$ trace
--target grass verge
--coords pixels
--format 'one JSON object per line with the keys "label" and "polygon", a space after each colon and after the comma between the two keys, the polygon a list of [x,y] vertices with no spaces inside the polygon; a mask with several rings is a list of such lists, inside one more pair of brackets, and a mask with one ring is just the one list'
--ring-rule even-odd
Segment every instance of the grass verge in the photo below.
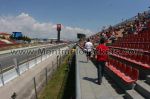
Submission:
{"label": "grass verge", "polygon": [[60,66],[54,74],[50,81],[48,81],[48,83],[46,87],[42,90],[39,96],[39,99],[61,99],[63,95],[63,90],[65,85],[66,77],[67,79],[68,62],[68,58],[72,55],[68,55],[64,60]]}

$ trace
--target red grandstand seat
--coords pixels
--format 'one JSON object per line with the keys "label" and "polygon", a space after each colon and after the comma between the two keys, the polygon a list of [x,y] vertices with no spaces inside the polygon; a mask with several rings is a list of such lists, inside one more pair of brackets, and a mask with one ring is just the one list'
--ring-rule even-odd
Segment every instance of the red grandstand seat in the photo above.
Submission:
{"label": "red grandstand seat", "polygon": [[132,72],[131,77],[134,81],[137,81],[139,76],[139,72],[138,69],[134,68],[132,68]]}
{"label": "red grandstand seat", "polygon": [[145,46],[145,50],[148,51],[149,51],[149,47],[150,47],[149,43],[146,43]]}
{"label": "red grandstand seat", "polygon": [[123,53],[123,57],[127,57],[128,56],[127,52],[124,51]]}
{"label": "red grandstand seat", "polygon": [[[117,63],[119,62],[115,61],[116,64],[120,64],[117,66],[120,66],[120,68],[120,69],[117,69],[118,68],[113,67],[115,66],[107,67],[113,72],[120,78],[128,84],[134,83],[138,78],[139,73],[138,72],[136,69],[132,71],[132,68],[128,66],[126,67],[127,66],[121,63]],[[120,70],[121,68],[122,70],[123,71],[125,72],[120,72],[122,71]],[[123,70],[124,67],[125,70]]]}
{"label": "red grandstand seat", "polygon": [[[136,69],[134,68],[131,70],[131,72],[127,72],[130,73],[128,74],[129,76],[122,76],[122,78],[126,83],[130,84],[136,82],[138,80],[138,77],[139,77],[139,71]],[[130,71],[130,70],[129,70]],[[130,74],[130,75],[129,74]]]}
{"label": "red grandstand seat", "polygon": [[138,47],[136,45],[138,44],[134,43],[133,48],[136,49]]}
{"label": "red grandstand seat", "polygon": [[137,60],[135,61],[140,62],[142,59],[142,55],[138,53],[137,56]]}
{"label": "red grandstand seat", "polygon": [[150,53],[150,42],[148,45],[148,50]]}
{"label": "red grandstand seat", "polygon": [[110,65],[115,65],[115,61],[114,60],[110,60],[112,61],[112,64]]}
{"label": "red grandstand seat", "polygon": [[141,43],[141,49],[145,50],[145,44],[143,43]]}
{"label": "red grandstand seat", "polygon": [[126,65],[121,63],[120,65],[121,67],[120,71],[121,69],[121,72],[125,73],[126,67]]}
{"label": "red grandstand seat", "polygon": [[143,55],[142,58],[142,60],[141,60],[143,64],[145,64],[149,62],[149,55]]}
{"label": "red grandstand seat", "polygon": [[142,44],[138,43],[137,44],[137,48],[135,49],[141,49],[140,45]]}
{"label": "red grandstand seat", "polygon": [[145,55],[145,63],[149,65],[150,67],[150,56],[149,55]]}
{"label": "red grandstand seat", "polygon": [[144,50],[147,51],[148,47],[148,43],[145,43],[144,46]]}
{"label": "red grandstand seat", "polygon": [[132,67],[128,66],[126,66],[125,73],[127,76],[130,76],[132,71]]}
{"label": "red grandstand seat", "polygon": [[111,64],[112,63],[110,57],[108,60],[108,65],[106,66],[110,66]]}
{"label": "red grandstand seat", "polygon": [[119,64],[118,66],[119,62],[115,60],[114,59],[115,62],[114,67],[117,68],[118,68]]}
{"label": "red grandstand seat", "polygon": [[126,65],[121,63],[120,65],[119,63],[120,68],[120,72],[117,73],[117,75],[121,76],[125,76]]}

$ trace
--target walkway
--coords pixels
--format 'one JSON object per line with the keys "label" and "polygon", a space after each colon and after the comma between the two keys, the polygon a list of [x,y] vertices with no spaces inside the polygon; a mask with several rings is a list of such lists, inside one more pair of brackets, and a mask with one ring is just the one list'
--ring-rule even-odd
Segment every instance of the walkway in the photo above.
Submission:
{"label": "walkway", "polygon": [[97,77],[97,70],[95,66],[91,61],[87,62],[86,63],[86,58],[85,54],[82,53],[81,49],[77,48],[78,50],[76,54],[76,65],[78,69],[77,68],[77,73],[79,73],[79,82],[77,79],[78,86],[80,86],[80,88],[77,88],[77,93],[80,92],[77,97],[79,99],[79,98],[82,99],[123,99],[122,95],[120,95],[116,92],[122,92],[113,84],[114,82],[110,80],[110,79],[106,74],[105,77],[104,76],[103,81],[101,85],[99,85],[96,83]]}

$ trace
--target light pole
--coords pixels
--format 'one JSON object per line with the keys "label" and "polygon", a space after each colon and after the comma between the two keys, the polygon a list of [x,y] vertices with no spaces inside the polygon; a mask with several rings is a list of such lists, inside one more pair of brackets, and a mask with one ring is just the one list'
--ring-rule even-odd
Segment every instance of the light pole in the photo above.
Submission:
{"label": "light pole", "polygon": [[60,34],[61,28],[61,24],[57,24],[57,32],[58,30],[57,39],[58,44],[60,41]]}

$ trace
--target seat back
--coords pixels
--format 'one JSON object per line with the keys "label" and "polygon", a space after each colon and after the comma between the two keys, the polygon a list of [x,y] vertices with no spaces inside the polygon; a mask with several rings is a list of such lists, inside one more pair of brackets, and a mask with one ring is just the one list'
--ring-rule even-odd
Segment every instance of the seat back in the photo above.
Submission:
{"label": "seat back", "polygon": [[108,61],[108,65],[106,66],[110,66],[112,63],[111,59],[109,57]]}
{"label": "seat back", "polygon": [[127,76],[130,76],[132,71],[132,67],[130,66],[126,66],[125,73]]}
{"label": "seat back", "polygon": [[145,61],[150,67],[150,56],[148,55],[146,55],[145,58],[146,58]]}
{"label": "seat back", "polygon": [[132,72],[131,78],[136,81],[138,80],[139,74],[139,70],[135,68],[134,69],[133,67]]}
{"label": "seat back", "polygon": [[117,68],[118,68],[118,61],[115,60],[114,63],[114,67]]}
{"label": "seat back", "polygon": [[122,64],[122,69],[121,70],[124,74],[126,70],[126,65],[124,64]]}

